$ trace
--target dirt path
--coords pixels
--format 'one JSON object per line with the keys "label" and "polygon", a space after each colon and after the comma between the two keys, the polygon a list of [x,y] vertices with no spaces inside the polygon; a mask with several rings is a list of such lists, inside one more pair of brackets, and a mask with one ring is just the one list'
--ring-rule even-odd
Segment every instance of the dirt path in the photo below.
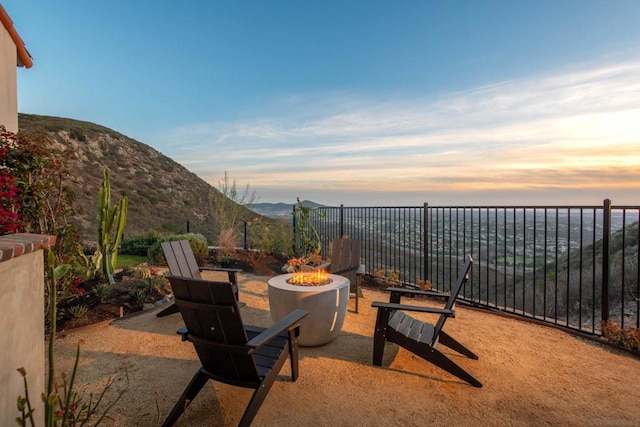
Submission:
{"label": "dirt path", "polygon": [[[479,389],[468,385],[392,344],[387,345],[382,368],[371,365],[372,337],[376,314],[369,303],[389,299],[384,293],[365,288],[359,315],[349,311],[342,332],[335,341],[317,348],[302,348],[300,352],[300,378],[294,383],[288,381],[286,366],[254,420],[254,426],[363,426],[488,425],[495,426],[532,425],[640,425],[640,360],[590,341],[581,339],[554,329],[459,307],[455,318],[446,324],[446,330],[479,355],[480,360],[471,360],[455,355],[451,356],[485,385]],[[192,344],[181,342],[174,330],[183,325],[179,314],[156,319],[156,310],[102,327],[58,339],[59,372],[70,371],[77,341],[83,339],[80,384],[88,389],[99,389],[110,376],[116,376],[116,387],[124,385],[124,365],[128,371],[130,388],[123,399],[113,408],[105,425],[126,426],[158,426],[170,410],[199,365]],[[177,425],[236,425],[253,391],[210,382],[198,396]],[[240,282],[242,299],[248,304],[242,311],[245,323],[267,326],[271,324],[268,308],[266,277],[242,275]]]}

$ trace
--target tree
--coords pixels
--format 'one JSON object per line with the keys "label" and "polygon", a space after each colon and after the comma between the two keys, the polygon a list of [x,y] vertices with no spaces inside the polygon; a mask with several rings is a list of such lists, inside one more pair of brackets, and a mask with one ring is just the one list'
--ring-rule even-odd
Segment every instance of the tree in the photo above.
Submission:
{"label": "tree", "polygon": [[255,192],[250,190],[249,184],[246,185],[242,194],[238,192],[236,180],[230,178],[225,170],[223,180],[218,182],[218,189],[209,191],[209,211],[216,235],[220,236],[222,233],[229,234],[231,229],[234,236],[240,231],[240,225],[250,218],[250,213],[243,205],[255,203],[257,199]]}

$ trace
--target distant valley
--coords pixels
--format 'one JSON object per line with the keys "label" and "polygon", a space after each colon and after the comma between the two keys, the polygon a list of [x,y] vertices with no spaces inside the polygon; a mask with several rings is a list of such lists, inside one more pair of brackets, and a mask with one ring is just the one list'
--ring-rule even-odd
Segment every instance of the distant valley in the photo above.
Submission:
{"label": "distant valley", "polygon": [[[279,203],[256,203],[245,205],[245,207],[257,213],[271,218],[282,219],[291,219],[291,214],[296,203],[285,203],[281,202]],[[302,205],[312,208],[323,207],[325,206],[308,200],[301,201]]]}

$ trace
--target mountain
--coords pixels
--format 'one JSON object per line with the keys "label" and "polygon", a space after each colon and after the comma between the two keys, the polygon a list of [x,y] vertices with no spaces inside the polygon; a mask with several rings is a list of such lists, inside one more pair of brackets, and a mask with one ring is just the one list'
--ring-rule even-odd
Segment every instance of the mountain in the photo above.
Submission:
{"label": "mountain", "polygon": [[[248,209],[265,216],[272,218],[281,218],[290,219],[294,207],[297,203],[285,203],[281,202],[279,203],[254,203],[245,205]],[[301,201],[302,205],[311,208],[324,207],[326,206],[307,200]]]}
{"label": "mountain", "polygon": [[[19,114],[19,128],[21,132],[42,133],[60,146],[70,149],[72,153],[70,164],[71,175],[67,183],[75,193],[77,214],[71,219],[78,227],[81,237],[86,240],[95,240],[97,236],[97,196],[103,177],[103,168],[110,168],[112,203],[116,203],[119,198],[126,195],[129,200],[129,205],[125,238],[141,235],[153,230],[169,233],[186,233],[188,223],[189,231],[203,234],[211,243],[218,234],[209,218],[209,191],[219,191],[184,167],[151,147],[108,128],[93,123],[63,118],[25,114]],[[242,215],[251,218],[256,214],[247,210]]]}

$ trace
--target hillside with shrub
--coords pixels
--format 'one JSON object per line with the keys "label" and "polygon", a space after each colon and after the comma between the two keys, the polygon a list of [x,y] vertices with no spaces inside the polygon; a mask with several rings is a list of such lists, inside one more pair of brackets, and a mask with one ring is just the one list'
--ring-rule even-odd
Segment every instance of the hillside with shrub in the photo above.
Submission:
{"label": "hillside with shrub", "polygon": [[[101,184],[103,171],[106,166],[111,172],[112,199],[128,196],[129,204],[125,238],[130,238],[156,231],[165,234],[186,233],[188,221],[190,231],[204,235],[212,245],[221,231],[216,228],[218,223],[211,217],[210,196],[219,197],[221,192],[178,163],[149,146],[103,126],[78,120],[29,114],[19,114],[19,131],[46,138],[67,151],[71,173],[66,183],[74,193],[75,199],[74,204],[76,212],[69,219],[77,226],[82,240],[95,240],[97,231],[96,218],[96,198]],[[238,206],[238,214],[241,220],[253,219],[256,215],[248,209]],[[221,167],[220,176],[224,173]]]}

